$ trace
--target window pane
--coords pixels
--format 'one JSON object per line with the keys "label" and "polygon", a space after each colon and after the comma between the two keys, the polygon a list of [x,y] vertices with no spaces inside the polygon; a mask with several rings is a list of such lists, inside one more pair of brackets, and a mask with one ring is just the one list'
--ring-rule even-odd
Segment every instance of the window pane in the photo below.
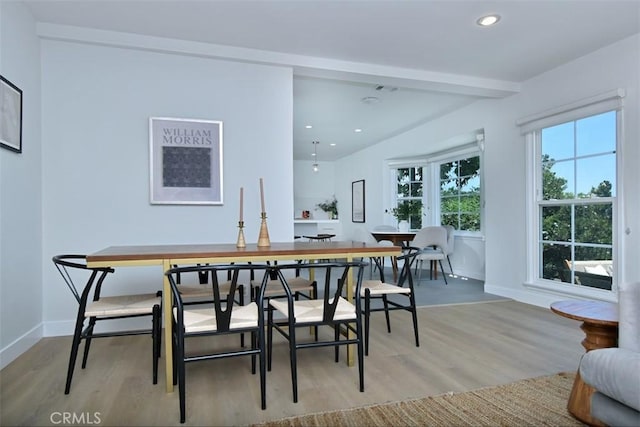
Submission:
{"label": "window pane", "polygon": [[411,197],[421,197],[423,193],[423,186],[421,182],[413,182],[411,186]]}
{"label": "window pane", "polygon": [[480,185],[480,179],[479,175],[474,177],[470,177],[465,180],[461,183],[461,190],[463,193],[470,192],[475,192],[479,191]]}
{"label": "window pane", "polygon": [[615,161],[615,154],[608,154],[595,157],[591,157],[577,160],[577,181],[578,197],[610,197],[615,196],[612,191],[615,187],[615,172],[616,168]]}
{"label": "window pane", "polygon": [[440,190],[441,194],[457,194],[457,190],[456,181],[454,180],[449,180],[445,181],[441,181]]}
{"label": "window pane", "polygon": [[480,208],[480,194],[473,194],[471,195],[465,195],[460,197],[460,212],[479,212]]}
{"label": "window pane", "polygon": [[541,151],[543,158],[547,157],[551,160],[560,160],[574,157],[574,122],[570,122],[543,129],[541,133]]}
{"label": "window pane", "polygon": [[543,200],[565,199],[574,198],[574,166],[575,162],[572,160],[571,161],[555,162],[551,162],[543,165]]}
{"label": "window pane", "polygon": [[460,229],[460,227],[458,221],[458,215],[457,213],[455,214],[443,214],[441,218],[441,225],[450,225],[452,226],[456,229]]}
{"label": "window pane", "polygon": [[440,202],[441,202],[440,206],[440,210],[442,214],[451,213],[460,211],[460,205],[459,198],[456,196],[452,197],[441,197]]}
{"label": "window pane", "polygon": [[418,168],[411,168],[411,180],[414,181],[421,181],[422,179],[422,168],[420,167],[416,167]]}
{"label": "window pane", "polygon": [[577,149],[577,156],[608,152],[611,153],[616,150],[616,114],[614,110],[609,112],[589,117],[576,121]]}
{"label": "window pane", "polygon": [[608,203],[602,204],[579,205],[575,207],[576,237],[576,243],[612,244],[613,205]]}
{"label": "window pane", "polygon": [[479,174],[480,164],[480,160],[479,156],[476,156],[464,159],[459,161],[459,173],[458,171],[459,176],[463,176],[467,177],[471,176],[475,176]]}
{"label": "window pane", "polygon": [[407,184],[402,184],[398,183],[397,188],[397,197],[401,198],[403,197],[407,197],[409,193],[409,185]]}
{"label": "window pane", "polygon": [[548,241],[565,242],[571,241],[571,206],[544,206],[542,209],[541,221],[542,227],[542,240]]}
{"label": "window pane", "polygon": [[460,229],[470,231],[480,231],[480,213],[460,213]]}
{"label": "window pane", "polygon": [[607,248],[581,247],[579,245],[575,250],[576,261],[574,266],[576,281],[579,285],[611,290],[612,286],[613,269],[612,262],[612,250]]}
{"label": "window pane", "polygon": [[552,280],[559,280],[570,283],[571,281],[571,271],[565,261],[571,259],[571,251],[570,246],[566,245],[542,243],[542,278]]}
{"label": "window pane", "polygon": [[451,162],[447,163],[441,164],[440,169],[440,179],[443,180],[454,178],[457,176],[457,162]]}

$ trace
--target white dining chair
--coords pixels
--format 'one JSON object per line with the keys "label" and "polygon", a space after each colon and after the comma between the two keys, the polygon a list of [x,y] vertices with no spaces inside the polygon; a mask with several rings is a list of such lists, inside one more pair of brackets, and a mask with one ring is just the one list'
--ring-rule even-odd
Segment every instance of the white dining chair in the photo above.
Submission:
{"label": "white dining chair", "polygon": [[447,249],[447,230],[442,226],[427,226],[418,231],[412,242],[412,246],[422,249],[421,253],[416,257],[416,267],[418,275],[417,283],[420,284],[422,270],[424,261],[430,261],[430,279],[433,279],[433,269],[431,266],[432,262],[436,261],[439,263],[445,283],[448,284],[443,268],[442,260],[446,259]]}

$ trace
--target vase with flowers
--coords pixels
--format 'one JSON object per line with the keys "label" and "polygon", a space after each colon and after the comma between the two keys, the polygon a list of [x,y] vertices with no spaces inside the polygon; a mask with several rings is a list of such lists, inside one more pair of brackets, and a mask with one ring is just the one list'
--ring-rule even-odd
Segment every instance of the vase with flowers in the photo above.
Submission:
{"label": "vase with flowers", "polygon": [[400,203],[395,208],[391,209],[391,212],[398,222],[398,230],[401,232],[408,232],[410,227],[410,222],[411,217],[419,213],[421,209],[421,203],[413,201],[404,201]]}
{"label": "vase with flowers", "polygon": [[333,198],[324,202],[317,204],[317,207],[328,214],[330,220],[331,219],[337,219],[338,217],[337,200],[334,195]]}

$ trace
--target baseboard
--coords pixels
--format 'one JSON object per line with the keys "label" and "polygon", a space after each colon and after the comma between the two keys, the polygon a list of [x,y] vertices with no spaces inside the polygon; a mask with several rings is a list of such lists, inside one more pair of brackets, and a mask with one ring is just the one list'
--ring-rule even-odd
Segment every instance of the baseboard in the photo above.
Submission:
{"label": "baseboard", "polygon": [[42,323],[39,324],[9,344],[4,348],[0,350],[0,369],[2,369],[38,342],[43,336],[43,330]]}
{"label": "baseboard", "polygon": [[551,303],[560,299],[557,295],[553,295],[546,293],[538,292],[525,288],[518,290],[489,284],[485,282],[484,291],[488,293],[512,299],[520,302],[545,308],[549,308]]}

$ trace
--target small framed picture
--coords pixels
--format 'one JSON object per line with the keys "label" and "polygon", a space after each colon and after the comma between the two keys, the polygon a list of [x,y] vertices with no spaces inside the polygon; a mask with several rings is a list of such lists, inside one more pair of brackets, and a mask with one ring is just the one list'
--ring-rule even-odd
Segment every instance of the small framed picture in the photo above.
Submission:
{"label": "small framed picture", "polygon": [[357,223],[365,223],[365,180],[359,180],[352,182],[352,222]]}
{"label": "small framed picture", "polygon": [[0,146],[21,154],[22,150],[22,90],[20,89],[4,77],[0,75]]}
{"label": "small framed picture", "polygon": [[150,204],[182,204],[223,205],[223,125],[222,121],[153,117],[149,121],[150,137]]}

